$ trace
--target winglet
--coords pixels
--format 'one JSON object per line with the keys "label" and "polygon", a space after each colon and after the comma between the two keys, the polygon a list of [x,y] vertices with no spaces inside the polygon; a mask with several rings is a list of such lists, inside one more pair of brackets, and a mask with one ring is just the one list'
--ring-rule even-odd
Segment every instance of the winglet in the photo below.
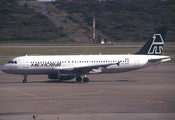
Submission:
{"label": "winglet", "polygon": [[147,42],[140,50],[140,51],[135,54],[151,55],[161,55],[162,51],[163,51],[163,47],[166,34],[167,30],[167,27],[162,27],[158,29],[157,30],[151,37]]}

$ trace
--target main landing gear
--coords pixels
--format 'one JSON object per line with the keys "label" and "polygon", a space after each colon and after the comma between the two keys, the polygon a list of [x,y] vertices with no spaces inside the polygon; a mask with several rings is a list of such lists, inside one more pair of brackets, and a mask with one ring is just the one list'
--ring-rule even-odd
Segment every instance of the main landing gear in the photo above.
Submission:
{"label": "main landing gear", "polygon": [[[85,75],[84,74],[83,82],[89,82],[89,78]],[[77,82],[81,82],[82,80],[81,76],[78,76],[76,79]]]}
{"label": "main landing gear", "polygon": [[27,75],[24,75],[24,78],[23,83],[27,83]]}
{"label": "main landing gear", "polygon": [[77,82],[81,82],[82,80],[82,79],[79,75],[76,79]]}
{"label": "main landing gear", "polygon": [[[83,82],[89,82],[89,78],[85,75],[84,74]],[[76,79],[77,82],[81,82],[82,80],[81,76],[78,76]],[[24,75],[24,78],[23,83],[27,83],[27,75]]]}
{"label": "main landing gear", "polygon": [[88,77],[84,77],[83,80],[83,82],[89,82],[89,78]]}

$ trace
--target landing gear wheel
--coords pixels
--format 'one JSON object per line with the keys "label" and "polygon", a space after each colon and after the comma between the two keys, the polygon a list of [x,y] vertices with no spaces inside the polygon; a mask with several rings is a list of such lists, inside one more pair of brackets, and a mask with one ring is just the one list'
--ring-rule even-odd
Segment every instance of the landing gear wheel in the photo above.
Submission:
{"label": "landing gear wheel", "polygon": [[27,80],[23,80],[23,83],[27,83]]}
{"label": "landing gear wheel", "polygon": [[84,79],[83,77],[83,82],[89,82],[89,78],[85,77]]}
{"label": "landing gear wheel", "polygon": [[76,78],[77,83],[78,82],[81,82],[82,80],[82,78],[80,76]]}
{"label": "landing gear wheel", "polygon": [[63,83],[63,80],[58,80],[58,82]]}
{"label": "landing gear wheel", "polygon": [[27,83],[27,75],[24,75],[24,78],[23,83]]}

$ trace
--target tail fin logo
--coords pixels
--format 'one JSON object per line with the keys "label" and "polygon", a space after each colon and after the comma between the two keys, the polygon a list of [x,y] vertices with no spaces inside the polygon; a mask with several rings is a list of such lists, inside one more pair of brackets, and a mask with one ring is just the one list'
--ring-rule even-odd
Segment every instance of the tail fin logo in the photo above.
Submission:
{"label": "tail fin logo", "polygon": [[162,37],[161,34],[154,34],[153,37],[153,41],[149,49],[148,54],[156,54],[160,55],[162,53],[163,47],[164,42]]}

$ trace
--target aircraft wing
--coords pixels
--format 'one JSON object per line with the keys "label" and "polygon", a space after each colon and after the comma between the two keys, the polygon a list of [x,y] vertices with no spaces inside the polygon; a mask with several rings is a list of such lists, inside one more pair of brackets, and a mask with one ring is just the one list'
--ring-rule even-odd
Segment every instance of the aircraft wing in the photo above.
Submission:
{"label": "aircraft wing", "polygon": [[68,67],[69,68],[65,67],[61,67],[58,69],[67,70],[75,70],[73,71],[77,74],[83,75],[82,74],[90,73],[88,72],[93,71],[93,73],[97,73],[101,71],[100,70],[99,68],[105,68],[111,65],[116,65],[120,66],[120,62],[116,63],[112,63],[104,64],[95,65],[97,64],[93,65],[87,65],[79,67],[70,67],[72,68]]}
{"label": "aircraft wing", "polygon": [[88,73],[94,69],[105,68],[111,65],[115,65],[113,64],[104,64],[102,65],[101,63],[100,65],[96,65],[86,66],[76,67],[74,68],[74,72],[77,74],[83,74]]}
{"label": "aircraft wing", "polygon": [[102,64],[96,65],[86,66],[76,67],[74,68],[74,72],[77,74],[85,74],[90,72],[91,70],[91,73],[98,73],[99,72],[100,74],[101,69],[98,68],[105,68],[111,65],[116,65],[120,66],[120,62],[116,63]]}

